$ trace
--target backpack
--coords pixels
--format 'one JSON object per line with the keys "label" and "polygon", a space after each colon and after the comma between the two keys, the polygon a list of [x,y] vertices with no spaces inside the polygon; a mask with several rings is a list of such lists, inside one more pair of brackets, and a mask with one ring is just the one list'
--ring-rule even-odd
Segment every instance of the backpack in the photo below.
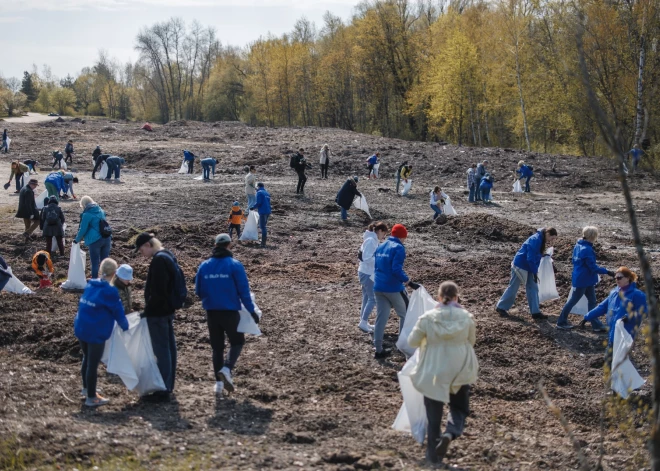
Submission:
{"label": "backpack", "polygon": [[58,225],[59,221],[58,213],[54,210],[50,210],[46,212],[45,222],[46,222],[48,226],[54,226]]}
{"label": "backpack", "polygon": [[172,289],[170,293],[170,302],[173,309],[179,309],[183,306],[187,296],[187,289],[184,275],[174,255],[168,251],[162,250],[157,254],[163,254],[172,262],[174,273],[174,277]]}
{"label": "backpack", "polygon": [[112,234],[112,229],[108,222],[104,219],[100,219],[99,222],[99,232],[103,238],[107,238],[111,236]]}
{"label": "backpack", "polygon": [[297,165],[297,158],[298,154],[292,154],[290,158],[290,168],[295,169],[296,169]]}

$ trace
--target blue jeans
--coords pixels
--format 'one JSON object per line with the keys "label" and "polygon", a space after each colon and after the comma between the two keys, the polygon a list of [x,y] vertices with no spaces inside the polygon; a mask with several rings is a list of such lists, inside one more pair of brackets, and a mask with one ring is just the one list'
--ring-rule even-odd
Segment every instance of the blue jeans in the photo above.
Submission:
{"label": "blue jeans", "polygon": [[469,202],[473,202],[475,201],[476,193],[476,188],[474,184],[469,187]]}
{"label": "blue jeans", "polygon": [[111,164],[110,164],[106,163],[108,167],[108,172],[106,178],[107,179],[111,179],[112,175],[114,171],[114,178],[119,180],[120,176],[120,166]]}
{"label": "blue jeans", "polygon": [[[567,323],[568,316],[573,308],[580,300],[583,296],[587,296],[588,308],[589,312],[597,306],[597,301],[595,289],[595,286],[576,288],[575,287],[572,295],[565,304],[557,321],[557,325],[566,325]],[[594,319],[591,323],[593,328],[602,328],[603,326],[600,320]]]}
{"label": "blue jeans", "polygon": [[525,187],[524,191],[526,192],[530,192],[530,184],[531,176],[527,176],[529,177],[526,177]]}
{"label": "blue jeans", "polygon": [[256,194],[253,195],[247,194],[247,204],[248,210],[256,204]]}
{"label": "blue jeans", "polygon": [[147,321],[154,354],[156,357],[158,367],[168,392],[172,392],[174,388],[177,362],[177,352],[176,343],[173,326],[174,314],[162,317],[147,317]]}
{"label": "blue jeans", "polygon": [[103,238],[103,237],[97,241],[93,243],[88,245],[91,267],[91,278],[94,279],[98,278],[98,272],[101,261],[109,256],[111,247],[111,237]]}
{"label": "blue jeans", "polygon": [[438,205],[430,205],[431,209],[433,209],[434,213],[433,217],[434,221],[438,216],[442,214],[442,212]]}
{"label": "blue jeans", "polygon": [[[517,294],[521,284],[520,280],[512,268],[511,271],[511,279],[509,285],[498,302],[497,308],[501,309],[508,310],[514,305]],[[528,273],[527,281],[525,289],[530,311],[530,314],[535,314],[540,312],[538,289],[538,284],[534,281],[533,274]]]}
{"label": "blue jeans", "polygon": [[481,192],[480,186],[481,178],[475,177],[475,201],[481,201],[482,197],[482,190]]}
{"label": "blue jeans", "polygon": [[266,246],[267,236],[268,232],[267,231],[267,224],[270,214],[260,214],[259,217],[259,223],[261,230],[262,235],[261,246],[264,247]]}
{"label": "blue jeans", "polygon": [[369,275],[361,272],[358,272],[360,282],[362,289],[362,301],[360,315],[361,321],[367,322],[376,304],[374,289],[374,282]]}
{"label": "blue jeans", "polygon": [[202,163],[203,173],[203,179],[207,180],[211,178],[210,177],[211,165],[203,164]]}
{"label": "blue jeans", "polygon": [[346,220],[348,216],[347,214],[347,210],[342,207],[340,207],[341,214],[341,218],[342,220]]}

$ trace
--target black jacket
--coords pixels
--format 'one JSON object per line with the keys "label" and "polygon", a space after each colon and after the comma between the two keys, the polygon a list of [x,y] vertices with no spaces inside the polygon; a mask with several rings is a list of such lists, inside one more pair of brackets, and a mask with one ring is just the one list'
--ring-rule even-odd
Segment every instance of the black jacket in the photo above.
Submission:
{"label": "black jacket", "polygon": [[301,154],[297,152],[295,159],[295,171],[299,173],[304,173],[306,169],[307,168],[312,167],[307,164],[305,157]]}
{"label": "black jacket", "polygon": [[174,262],[167,256],[158,252],[152,259],[150,265],[144,290],[145,302],[145,308],[142,317],[165,317],[174,314],[175,310],[172,306],[171,299],[171,294],[174,290],[175,270]]}
{"label": "black jacket", "polygon": [[[43,232],[43,236],[49,236],[53,237],[64,236],[63,224],[66,221],[63,213],[57,202],[53,202],[45,206],[41,212],[40,223],[40,228]],[[58,218],[57,224],[53,225],[49,225],[46,220],[47,216],[49,212],[55,212]]]}
{"label": "black jacket", "polygon": [[21,190],[19,194],[19,200],[18,209],[15,217],[19,218],[28,219],[34,217],[35,220],[39,220],[39,210],[37,209],[34,192],[29,185],[25,185]]}
{"label": "black jacket", "polygon": [[353,179],[349,178],[342,186],[339,191],[336,197],[336,203],[340,206],[346,210],[350,209],[354,199],[357,196],[361,196],[361,193],[357,189],[357,185]]}
{"label": "black jacket", "polygon": [[96,161],[96,160],[101,153],[102,153],[100,149],[98,147],[94,149],[92,156],[94,161]]}

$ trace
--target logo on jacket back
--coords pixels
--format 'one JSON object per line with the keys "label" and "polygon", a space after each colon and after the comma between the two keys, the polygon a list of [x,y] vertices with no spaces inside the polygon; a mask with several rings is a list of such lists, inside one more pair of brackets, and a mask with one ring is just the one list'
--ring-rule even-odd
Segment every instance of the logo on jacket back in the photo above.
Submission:
{"label": "logo on jacket back", "polygon": [[81,298],[79,302],[87,305],[91,307],[96,307],[96,304],[92,302],[88,301],[84,298]]}
{"label": "logo on jacket back", "polygon": [[225,274],[211,274],[209,275],[204,275],[204,279],[225,279],[229,278],[229,275]]}

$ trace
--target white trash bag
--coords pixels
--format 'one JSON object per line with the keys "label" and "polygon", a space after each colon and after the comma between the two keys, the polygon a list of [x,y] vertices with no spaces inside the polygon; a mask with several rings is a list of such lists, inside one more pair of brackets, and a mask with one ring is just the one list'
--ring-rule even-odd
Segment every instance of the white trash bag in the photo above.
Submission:
{"label": "white trash bag", "polygon": [[11,139],[8,137],[6,141],[7,144],[6,151],[9,151],[11,142]]}
{"label": "white trash bag", "polygon": [[418,289],[414,290],[409,302],[404,323],[398,339],[396,343],[397,348],[408,357],[412,356],[415,350],[408,343],[408,338],[416,323],[420,316],[432,309],[438,304],[422,285]]}
{"label": "white trash bag", "polygon": [[106,162],[104,161],[99,171],[100,179],[104,179],[108,177],[107,172],[108,174],[108,166]]}
{"label": "white trash bag", "polygon": [[521,186],[520,180],[516,180],[513,186],[512,192],[515,193],[523,193],[522,184]]}
{"label": "white trash bag", "polygon": [[239,240],[244,241],[255,241],[259,240],[258,230],[259,216],[257,211],[250,211],[247,218],[247,221],[244,227],[243,231]]}
{"label": "white trash bag", "polygon": [[188,167],[187,162],[184,157],[184,159],[180,168],[178,171],[179,174],[186,174],[188,171]]}
{"label": "white trash bag", "polygon": [[45,201],[49,198],[48,196],[48,192],[49,191],[45,190],[39,194],[35,201],[36,202],[36,206],[39,210],[43,209],[45,205]]}
{"label": "white trash bag", "polygon": [[63,170],[67,170],[67,165],[65,160],[63,158],[60,162],[61,166],[62,171]]}
{"label": "white trash bag", "polygon": [[408,179],[407,183],[404,183],[403,189],[401,194],[403,195],[401,196],[405,196],[410,192],[412,185],[412,179]]}
{"label": "white trash bag", "polygon": [[[237,332],[259,336],[261,335],[261,331],[249,312],[247,310],[241,302],[240,319],[239,324],[237,328]],[[251,291],[250,296],[253,304],[255,308],[255,312],[260,320],[262,316],[262,312],[255,302],[255,296]]]}
{"label": "white trash bag", "polygon": [[[581,316],[585,316],[589,312],[588,305],[588,301],[586,295],[583,295],[576,305],[571,309],[570,314],[580,315]],[[576,288],[572,287],[567,299],[567,303],[572,296]],[[598,281],[599,283],[602,277],[598,274]]]}
{"label": "white trash bag", "polygon": [[380,163],[376,163],[373,167],[371,174],[372,175],[376,178],[379,178],[379,171]]}
{"label": "white trash bag", "polygon": [[628,397],[630,391],[638,389],[646,382],[639,374],[627,355],[633,345],[633,338],[626,330],[621,319],[616,322],[615,326],[612,367],[613,368],[611,385],[612,389],[624,399]]}
{"label": "white trash bag", "polygon": [[4,291],[17,294],[35,294],[32,290],[26,287],[11,271],[11,267],[8,267],[8,272],[13,275],[3,289]]}
{"label": "white trash bag", "polygon": [[411,433],[413,437],[421,445],[424,441],[428,424],[424,402],[424,396],[413,386],[410,375],[417,365],[419,361],[419,350],[416,350],[413,356],[410,357],[402,369],[398,374],[399,383],[403,399],[403,403],[397,416],[392,426],[393,429],[402,432]]}
{"label": "white trash bag", "polygon": [[445,198],[444,210],[444,214],[448,216],[456,216],[457,214],[456,210],[452,207],[451,201],[449,197]]}
{"label": "white trash bag", "polygon": [[559,299],[552,262],[553,262],[552,255],[554,250],[551,246],[546,252],[547,255],[543,256],[539,268],[538,276],[539,282],[538,286],[539,290],[539,303]]}
{"label": "white trash bag", "polygon": [[73,243],[71,249],[70,260],[67,279],[61,286],[62,289],[84,289],[87,283],[85,274],[86,252],[82,251],[79,244]]}
{"label": "white trash bag", "polygon": [[358,209],[363,211],[369,216],[370,220],[372,217],[369,210],[369,205],[368,207],[367,201],[364,195],[363,195],[359,198],[355,198],[353,202],[353,204],[357,210]]}
{"label": "white trash bag", "polygon": [[[55,237],[52,237],[51,250],[51,252],[56,253],[59,249],[59,245],[58,247],[57,241]],[[63,233],[65,234],[67,226],[65,222],[63,225]],[[66,244],[66,240],[63,235],[63,246],[67,245]]]}

